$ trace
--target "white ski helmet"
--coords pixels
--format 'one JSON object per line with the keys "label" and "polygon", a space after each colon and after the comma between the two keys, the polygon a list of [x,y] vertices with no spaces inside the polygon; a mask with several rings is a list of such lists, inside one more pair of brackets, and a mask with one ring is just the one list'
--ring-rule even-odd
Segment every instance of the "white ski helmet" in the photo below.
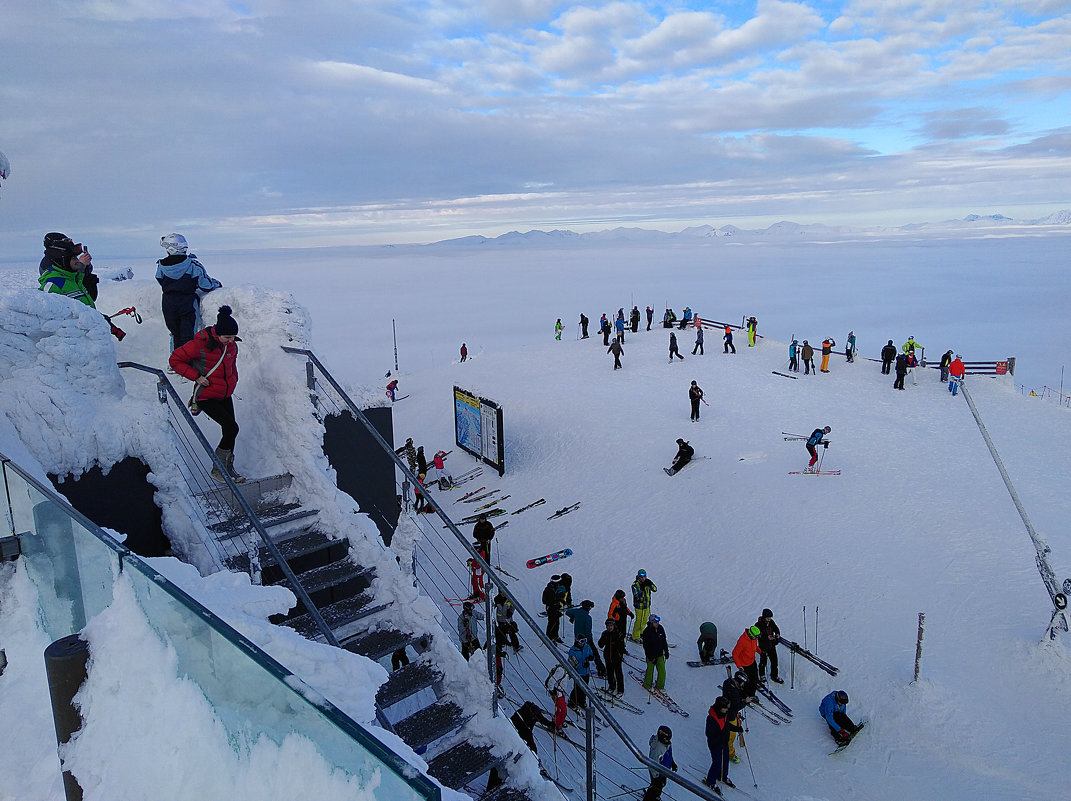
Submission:
{"label": "white ski helmet", "polygon": [[160,243],[167,251],[169,255],[185,254],[188,249],[188,245],[187,241],[183,235],[176,233],[172,233],[162,237]]}

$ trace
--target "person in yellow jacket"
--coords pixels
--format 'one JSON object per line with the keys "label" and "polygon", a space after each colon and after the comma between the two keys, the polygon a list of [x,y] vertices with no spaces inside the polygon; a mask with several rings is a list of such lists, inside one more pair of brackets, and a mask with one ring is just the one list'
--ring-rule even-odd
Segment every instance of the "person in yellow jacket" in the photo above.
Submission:
{"label": "person in yellow jacket", "polygon": [[632,641],[639,642],[641,635],[646,627],[650,614],[651,609],[652,593],[657,592],[657,588],[647,576],[645,569],[640,569],[631,587],[633,598],[633,607],[635,611],[635,619],[632,636]]}
{"label": "person in yellow jacket", "polygon": [[829,372],[828,366],[830,355],[832,351],[832,347],[835,346],[835,341],[831,338],[826,338],[822,344],[822,349],[821,372],[825,373]]}

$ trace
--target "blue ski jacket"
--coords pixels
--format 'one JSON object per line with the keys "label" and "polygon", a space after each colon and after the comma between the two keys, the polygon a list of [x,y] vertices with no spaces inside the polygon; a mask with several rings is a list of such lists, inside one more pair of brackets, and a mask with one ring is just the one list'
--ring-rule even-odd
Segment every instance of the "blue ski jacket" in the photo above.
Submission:
{"label": "blue ski jacket", "polygon": [[589,642],[585,642],[582,646],[573,645],[568,652],[568,659],[573,666],[582,677],[586,677],[590,675],[590,664],[594,657],[594,653]]}
{"label": "blue ski jacket", "polygon": [[814,430],[807,441],[807,445],[812,446],[816,446],[822,442],[825,433],[823,428],[819,428]]}
{"label": "blue ski jacket", "polygon": [[584,636],[588,642],[592,642],[592,620],[589,612],[582,607],[575,607],[565,610],[566,617],[567,615],[572,622],[574,629],[574,637]]}
{"label": "blue ski jacket", "polygon": [[834,730],[841,730],[841,725],[835,719],[835,713],[846,714],[846,706],[842,704],[838,704],[835,699],[836,691],[830,693],[821,701],[819,709],[820,714]]}

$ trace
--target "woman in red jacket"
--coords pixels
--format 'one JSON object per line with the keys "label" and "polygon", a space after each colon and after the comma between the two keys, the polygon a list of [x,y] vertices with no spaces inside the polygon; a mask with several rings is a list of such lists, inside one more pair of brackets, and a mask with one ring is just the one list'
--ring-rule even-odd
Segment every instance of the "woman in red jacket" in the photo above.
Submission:
{"label": "woman in red jacket", "polygon": [[[235,471],[233,450],[239,427],[235,419],[232,396],[238,380],[236,361],[238,350],[238,326],[228,305],[219,308],[216,324],[197,333],[194,338],[174,351],[169,358],[170,366],[179,374],[197,384],[190,405],[191,413],[198,414],[202,411],[221,426],[221,439],[215,453],[235,483],[242,483],[245,479]],[[211,476],[221,483],[226,481],[216,466],[212,468]]]}

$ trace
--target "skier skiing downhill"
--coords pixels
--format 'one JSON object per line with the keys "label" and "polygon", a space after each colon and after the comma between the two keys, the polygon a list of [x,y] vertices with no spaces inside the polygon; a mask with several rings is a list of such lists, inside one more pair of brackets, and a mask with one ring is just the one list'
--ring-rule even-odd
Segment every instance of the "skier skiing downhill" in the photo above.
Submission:
{"label": "skier skiing downhill", "polygon": [[[677,766],[673,758],[672,747],[672,732],[669,726],[659,725],[656,734],[651,736],[649,742],[649,756],[651,760],[670,770],[677,771]],[[642,801],[659,801],[668,780],[661,772],[649,768],[651,783],[642,796]]]}
{"label": "skier skiing downhill", "polygon": [[821,444],[825,447],[828,447],[828,442],[823,442],[823,437],[831,432],[831,428],[828,425],[823,428],[816,428],[807,440],[806,445],[807,450],[811,457],[805,472],[815,472],[815,465],[818,461],[817,446]]}
{"label": "skier skiing downhill", "polygon": [[819,713],[827,723],[831,734],[838,746],[846,746],[863,726],[859,724],[855,724],[846,713],[846,705],[850,702],[847,693],[841,689],[828,694],[822,701],[819,708]]}

